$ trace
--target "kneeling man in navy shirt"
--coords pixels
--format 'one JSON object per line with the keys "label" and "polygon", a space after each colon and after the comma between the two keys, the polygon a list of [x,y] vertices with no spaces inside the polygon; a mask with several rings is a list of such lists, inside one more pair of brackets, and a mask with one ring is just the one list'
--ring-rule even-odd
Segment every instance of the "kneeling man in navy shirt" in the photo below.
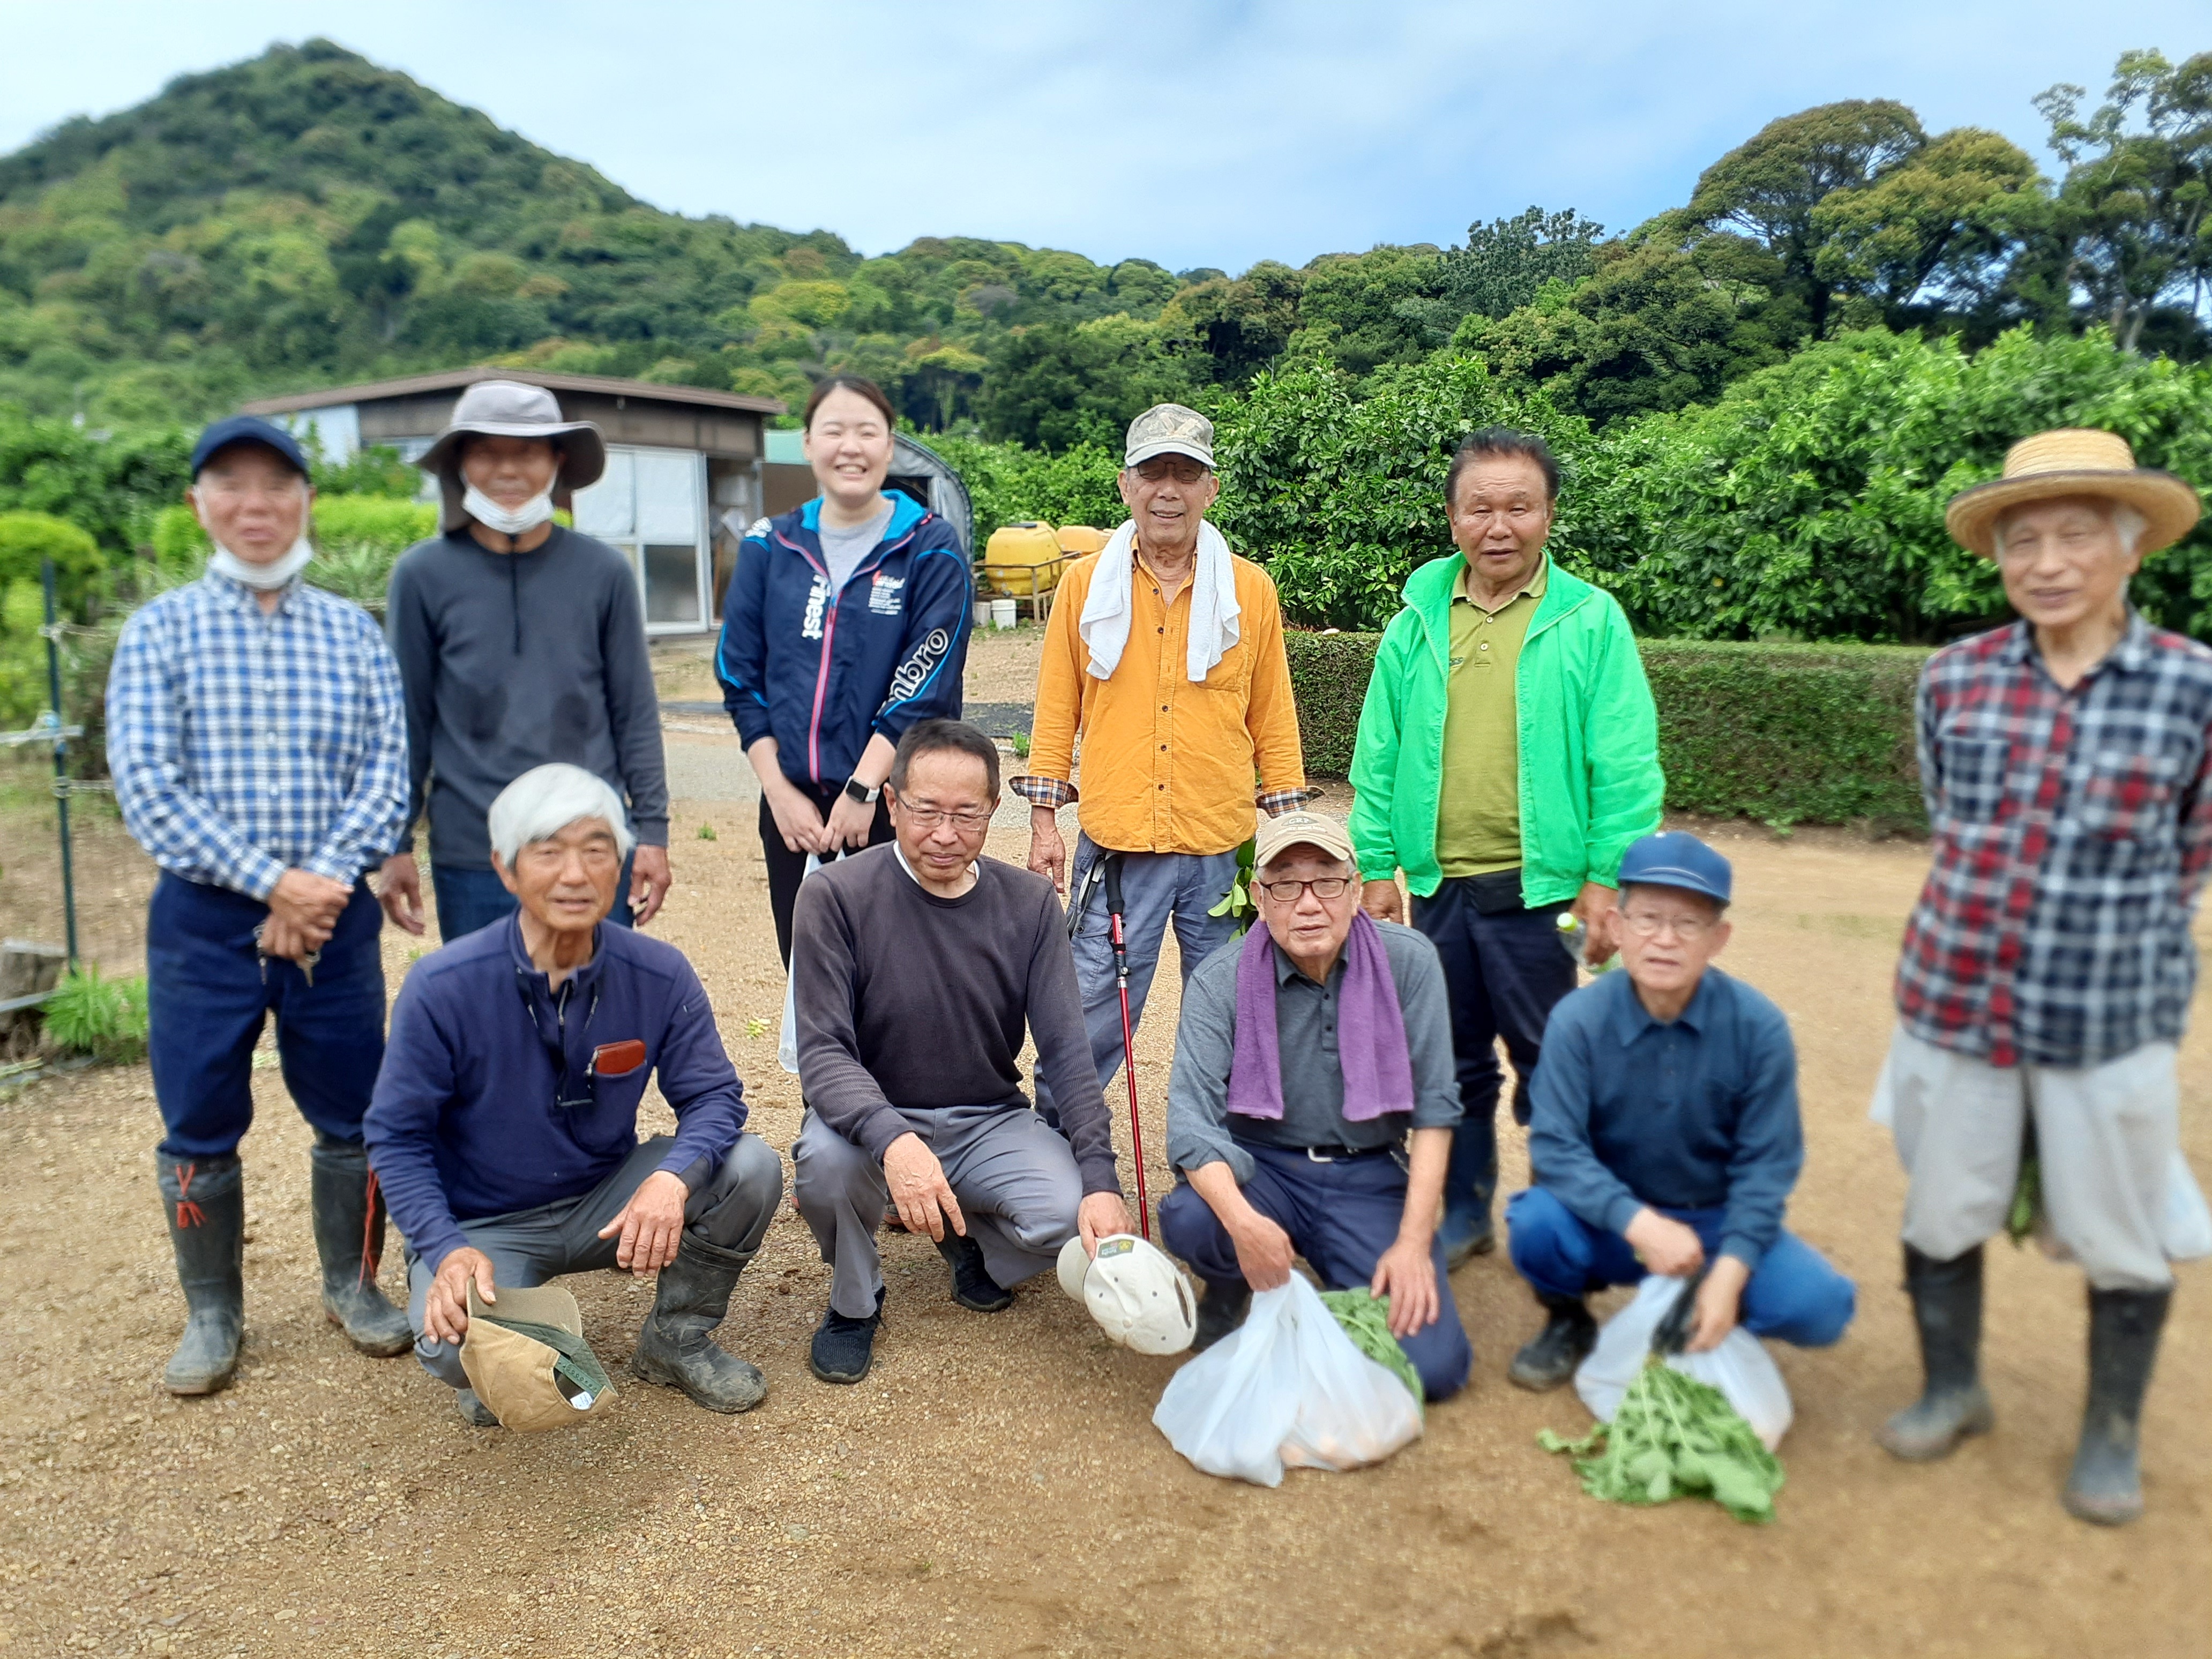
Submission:
{"label": "kneeling man in navy shirt", "polygon": [[[535,1286],[561,1274],[613,1268],[659,1275],[656,1298],[630,1360],[631,1372],[720,1413],[745,1411],[765,1395],[762,1373],[713,1341],[740,1272],[758,1249],[782,1190],[776,1152],[743,1129],[747,1109],[698,976],[678,949],[627,927],[605,925],[634,840],[620,798],[593,773],[556,763],[525,773],[501,792],[488,812],[495,867],[520,905],[504,922],[462,936],[412,967],[393,1010],[389,1044],[364,1125],[371,1164],[407,1244],[410,1316],[420,1363],[455,1389],[461,1415],[482,1427],[497,1420],[470,1388],[460,1359],[471,1285],[488,1304],[501,1288]],[[678,1119],[677,1133],[637,1139],[637,1111],[647,1079],[654,1075]]]}
{"label": "kneeling man in navy shirt", "polygon": [[1688,1348],[1714,1348],[1740,1322],[1754,1334],[1817,1347],[1838,1341],[1855,1313],[1855,1287],[1815,1250],[1783,1229],[1784,1209],[1803,1160],[1794,1048],[1784,1015],[1764,995],[1709,964],[1729,941],[1729,862],[1690,834],[1662,831],[1633,843],[1620,865],[1621,968],[1560,1001],[1550,1018],[1534,1084],[1529,1148],[1534,1182],[1508,1205],[1510,1258],[1549,1315],[1546,1328],[1518,1352],[1508,1375],[1516,1385],[1540,1391],[1565,1382],[1594,1344],[1596,1327],[1583,1299],[1590,1291],[1656,1274],[1692,1279],[1701,1273]]}

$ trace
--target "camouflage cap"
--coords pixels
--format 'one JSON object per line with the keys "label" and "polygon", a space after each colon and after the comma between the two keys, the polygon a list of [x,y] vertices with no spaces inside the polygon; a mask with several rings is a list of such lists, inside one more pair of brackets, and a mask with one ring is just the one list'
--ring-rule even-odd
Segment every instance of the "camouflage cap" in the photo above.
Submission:
{"label": "camouflage cap", "polygon": [[1133,419],[1127,432],[1124,468],[1133,468],[1149,459],[1165,453],[1179,453],[1197,460],[1210,469],[1214,464],[1212,449],[1213,428],[1212,422],[1193,409],[1170,403],[1154,405]]}

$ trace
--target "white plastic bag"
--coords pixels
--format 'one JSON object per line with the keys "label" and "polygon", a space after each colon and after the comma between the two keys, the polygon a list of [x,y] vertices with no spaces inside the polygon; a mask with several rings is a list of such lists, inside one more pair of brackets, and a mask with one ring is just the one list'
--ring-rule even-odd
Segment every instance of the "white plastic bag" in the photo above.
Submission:
{"label": "white plastic bag", "polygon": [[[1654,1274],[1644,1279],[1634,1298],[1601,1327],[1595,1346],[1575,1372],[1575,1389],[1587,1407],[1598,1420],[1610,1423],[1627,1389],[1649,1355],[1654,1331],[1686,1287],[1686,1280]],[[1759,1340],[1739,1325],[1713,1351],[1672,1355],[1666,1362],[1673,1368],[1717,1389],[1747,1421],[1771,1452],[1777,1449],[1793,1420],[1793,1407],[1784,1382],[1773,1360]]]}
{"label": "white plastic bag", "polygon": [[1423,1432],[1420,1409],[1401,1380],[1360,1352],[1344,1333],[1308,1280],[1295,1272],[1284,1286],[1255,1294],[1243,1327],[1178,1370],[1165,1390],[1152,1419],[1178,1452],[1203,1471],[1271,1486],[1279,1485],[1285,1466],[1341,1471],[1383,1460]]}
{"label": "white plastic bag", "polygon": [[[786,993],[779,1043],[778,1060],[781,1068],[795,1077],[799,1072],[797,1045],[797,1024],[795,994],[795,974],[787,968]],[[809,853],[802,876],[802,884],[821,867],[819,855]],[[797,940],[793,939],[793,959],[795,963]]]}

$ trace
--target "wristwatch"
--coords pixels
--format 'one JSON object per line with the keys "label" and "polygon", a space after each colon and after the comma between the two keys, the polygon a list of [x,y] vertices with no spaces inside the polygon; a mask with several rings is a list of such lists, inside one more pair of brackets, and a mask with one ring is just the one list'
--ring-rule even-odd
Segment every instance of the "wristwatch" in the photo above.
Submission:
{"label": "wristwatch", "polygon": [[857,803],[865,805],[872,805],[877,802],[880,794],[880,786],[872,787],[862,784],[857,777],[848,778],[843,787],[843,793]]}

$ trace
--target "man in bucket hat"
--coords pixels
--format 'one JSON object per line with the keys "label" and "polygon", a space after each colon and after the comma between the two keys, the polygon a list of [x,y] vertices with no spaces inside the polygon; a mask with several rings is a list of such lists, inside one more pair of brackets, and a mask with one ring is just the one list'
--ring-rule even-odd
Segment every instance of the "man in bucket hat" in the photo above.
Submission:
{"label": "man in bucket hat", "polygon": [[[571,762],[599,776],[625,799],[639,845],[609,918],[623,926],[650,920],[668,889],[666,780],[659,714],[635,574],[619,550],[555,523],[553,514],[605,471],[605,445],[591,423],[565,421],[551,392],[519,381],[486,380],[470,386],[420,465],[440,482],[441,535],[410,549],[393,567],[386,623],[405,686],[411,773],[409,828],[428,810],[433,880],[441,934],[448,941],[512,914],[515,902],[492,869],[484,818],[494,796],[517,775],[543,763]],[[424,932],[419,874],[410,840],[386,860],[379,888],[387,915],[411,933]]]}
{"label": "man in bucket hat", "polygon": [[2200,510],[2195,489],[2172,474],[2137,467],[2127,442],[2106,431],[2053,430],[2021,441],[2007,456],[2002,478],[1954,497],[1946,523],[1959,544],[1995,562],[2019,620],[1945,647],[1923,668],[1917,698],[1918,755],[1933,839],[1932,868],[1909,924],[1895,984],[1899,1018],[1875,1100],[1911,1179],[1903,1230],[1905,1266],[1926,1374],[1923,1398],[1887,1421],[1879,1437],[1897,1457],[1923,1462],[1991,1427],[1993,1408],[1978,1373],[1984,1240],[2007,1223],[2027,1133],[2037,1150],[2046,1237],[2081,1262],[2089,1285],[2089,1397],[2063,1504],[2081,1519],[2118,1525],[2142,1513],[2137,1424],[2172,1289],[2170,1260],[2205,1253],[2203,1200],[2179,1152],[2175,1060],[2196,974],[2190,924],[2212,854],[2212,649],[2148,625],[2128,602],[2127,583],[2144,557],[2186,535]]}
{"label": "man in bucket hat", "polygon": [[124,626],[107,686],[107,755],[124,822],[162,870],[147,913],[149,1060],[165,1134],[157,1150],[157,1174],[191,1316],[163,1381],[174,1395],[209,1394],[228,1385],[238,1362],[243,1325],[244,1194],[238,1146],[252,1118],[252,1053],[272,1012],[284,1084],[312,1128],[312,1212],[327,1315],[363,1352],[391,1357],[409,1346],[407,1323],[375,1286],[386,1214],[362,1146],[362,1119],[385,1043],[380,910],[362,878],[392,846],[404,818],[405,734],[398,672],[374,621],[356,605],[302,584],[312,491],[304,454],[289,434],[256,417],[235,416],[209,427],[194,449],[187,500],[215,546],[204,575],[142,606]]}

